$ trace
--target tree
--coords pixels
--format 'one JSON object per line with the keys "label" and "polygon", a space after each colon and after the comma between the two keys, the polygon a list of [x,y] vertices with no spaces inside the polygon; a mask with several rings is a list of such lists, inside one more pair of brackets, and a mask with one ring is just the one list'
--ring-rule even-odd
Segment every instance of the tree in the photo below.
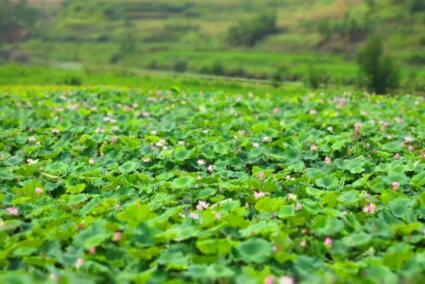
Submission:
{"label": "tree", "polygon": [[389,56],[384,54],[384,50],[382,40],[378,37],[371,37],[364,48],[359,52],[358,61],[362,73],[366,81],[367,86],[369,90],[380,94],[384,94],[397,88],[400,83],[400,74],[394,63],[392,58]]}
{"label": "tree", "polygon": [[0,3],[0,42],[6,41],[8,36],[12,29],[16,29],[18,27],[28,28],[32,27],[37,20],[40,14],[38,10],[32,6],[28,4],[26,0],[14,1],[6,0],[2,0]]}
{"label": "tree", "polygon": [[276,22],[276,15],[272,14],[262,14],[253,19],[249,20],[241,21],[237,24],[229,28],[227,37],[228,41],[231,45],[240,46],[253,46],[267,36],[276,32],[277,31]]}

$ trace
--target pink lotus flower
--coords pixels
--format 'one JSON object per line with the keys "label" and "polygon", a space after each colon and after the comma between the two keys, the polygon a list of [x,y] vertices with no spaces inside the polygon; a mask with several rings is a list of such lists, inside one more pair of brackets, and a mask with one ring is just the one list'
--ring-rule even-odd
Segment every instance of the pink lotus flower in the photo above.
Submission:
{"label": "pink lotus flower", "polygon": [[209,205],[207,202],[203,201],[199,201],[196,207],[197,210],[204,210],[208,209]]}
{"label": "pink lotus flower", "polygon": [[360,122],[356,122],[354,126],[355,130],[355,133],[359,134],[360,133],[362,128],[362,124]]}
{"label": "pink lotus flower", "polygon": [[324,243],[327,247],[331,247],[333,244],[333,239],[331,237],[327,237],[324,242]]}
{"label": "pink lotus flower", "polygon": [[198,220],[200,217],[197,213],[191,212],[189,215],[190,218],[194,220]]}
{"label": "pink lotus flower", "polygon": [[122,232],[115,232],[113,236],[113,241],[114,241],[118,242],[122,240]]}
{"label": "pink lotus flower", "polygon": [[376,211],[376,205],[374,203],[370,203],[364,207],[363,210],[366,213],[370,214],[374,214]]}
{"label": "pink lotus flower", "polygon": [[201,159],[199,159],[198,161],[197,159],[197,163],[200,167],[201,166],[206,164],[205,160]]}
{"label": "pink lotus flower", "polygon": [[301,203],[297,203],[295,208],[296,210],[300,210],[303,209],[303,205]]}
{"label": "pink lotus flower", "polygon": [[273,109],[273,113],[276,114],[280,113],[281,111],[282,110],[278,107],[277,107]]}
{"label": "pink lotus flower", "polygon": [[293,201],[297,200],[297,195],[292,193],[289,193],[288,196],[288,200],[293,200]]}
{"label": "pink lotus flower", "polygon": [[33,143],[37,142],[37,140],[35,136],[31,136],[28,138],[28,142]]}
{"label": "pink lotus flower", "polygon": [[20,212],[19,213],[19,208],[15,207],[10,207],[6,209],[8,210],[7,211],[10,216],[19,216]]}
{"label": "pink lotus flower", "polygon": [[274,283],[274,279],[275,279],[273,275],[269,275],[271,276],[267,276],[264,281],[264,284],[272,284]]}
{"label": "pink lotus flower", "polygon": [[53,272],[49,275],[49,279],[55,282],[59,282],[60,280],[60,275],[57,273]]}
{"label": "pink lotus flower", "polygon": [[341,108],[342,108],[347,104],[348,100],[345,98],[337,98],[338,107]]}
{"label": "pink lotus flower", "polygon": [[32,165],[37,163],[39,161],[36,159],[30,159],[30,158],[26,160],[29,165]]}
{"label": "pink lotus flower", "polygon": [[90,249],[89,247],[89,251],[91,254],[95,254],[96,252],[96,247],[91,247]]}
{"label": "pink lotus flower", "polygon": [[223,215],[219,212],[216,212],[215,215],[215,219],[217,220],[221,220],[222,216]]}
{"label": "pink lotus flower", "polygon": [[263,192],[259,191],[261,192],[254,192],[254,195],[255,199],[259,199],[264,197],[267,195],[265,194],[267,193]]}
{"label": "pink lotus flower", "polygon": [[313,143],[310,147],[310,150],[314,152],[318,151],[318,146],[314,144]]}
{"label": "pink lotus flower", "polygon": [[167,145],[167,144],[166,140],[162,139],[159,140],[159,141],[155,143],[155,146],[158,147],[162,147]]}
{"label": "pink lotus flower", "polygon": [[310,114],[312,115],[316,115],[317,114],[317,110],[316,109],[312,109],[311,111],[310,109]]}
{"label": "pink lotus flower", "polygon": [[268,136],[264,136],[262,139],[263,142],[266,143],[270,142],[271,140],[272,139]]}
{"label": "pink lotus flower", "polygon": [[330,157],[326,157],[324,161],[326,164],[331,164],[332,163],[332,159]]}
{"label": "pink lotus flower", "polygon": [[39,187],[38,186],[35,190],[36,193],[41,194],[44,192],[43,188]]}
{"label": "pink lotus flower", "polygon": [[396,191],[400,188],[400,182],[392,182],[392,188],[395,192]]}
{"label": "pink lotus flower", "polygon": [[214,165],[209,165],[207,168],[207,170],[211,173],[212,173],[216,170],[216,166]]}
{"label": "pink lotus flower", "polygon": [[264,172],[260,172],[258,175],[258,178],[263,181],[264,180],[266,176]]}
{"label": "pink lotus flower", "polygon": [[105,133],[105,128],[101,127],[96,129],[96,133],[100,133],[101,134]]}
{"label": "pink lotus flower", "polygon": [[85,262],[84,259],[80,258],[78,258],[76,262],[76,269],[78,270],[83,266]]}
{"label": "pink lotus flower", "polygon": [[294,284],[295,282],[294,278],[290,276],[281,276],[279,279],[279,280],[278,284]]}
{"label": "pink lotus flower", "polygon": [[404,142],[406,143],[410,143],[414,141],[414,138],[411,136],[409,135],[404,137]]}
{"label": "pink lotus flower", "polygon": [[396,153],[394,156],[395,159],[398,160],[402,157],[401,156],[399,153]]}

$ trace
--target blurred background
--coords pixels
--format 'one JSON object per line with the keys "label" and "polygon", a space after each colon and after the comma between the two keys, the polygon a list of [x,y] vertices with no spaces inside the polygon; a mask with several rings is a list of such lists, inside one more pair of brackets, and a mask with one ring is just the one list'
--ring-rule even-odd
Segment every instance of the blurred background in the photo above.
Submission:
{"label": "blurred background", "polygon": [[0,62],[3,68],[20,64],[74,70],[91,70],[103,68],[121,68],[129,70],[153,70],[157,72],[168,72],[213,75],[261,80],[270,80],[275,84],[285,81],[304,81],[313,86],[320,84],[357,84],[363,80],[359,74],[366,64],[359,59],[362,49],[382,48],[375,55],[383,53],[391,60],[389,65],[398,72],[397,84],[413,90],[423,91],[425,78],[425,0],[190,0],[0,0]]}

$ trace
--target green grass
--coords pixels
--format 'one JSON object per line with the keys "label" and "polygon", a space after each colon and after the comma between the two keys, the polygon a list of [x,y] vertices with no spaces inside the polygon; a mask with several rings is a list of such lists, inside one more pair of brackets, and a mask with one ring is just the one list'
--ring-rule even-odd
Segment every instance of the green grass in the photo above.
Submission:
{"label": "green grass", "polygon": [[[172,70],[177,61],[184,59],[187,63],[190,72],[209,72],[214,64],[221,63],[229,74],[238,72],[249,77],[269,77],[278,69],[283,67],[291,77],[305,78],[311,65],[327,73],[334,82],[351,82],[357,78],[356,53],[362,42],[350,42],[343,38],[334,36],[327,42],[317,29],[322,20],[328,20],[333,25],[340,23],[347,13],[361,22],[367,16],[368,10],[362,0],[346,1],[341,0],[321,1],[241,1],[236,0],[228,1],[216,0],[204,2],[188,0],[181,0],[176,2],[143,0],[137,2],[128,0],[106,1],[96,0],[88,2],[76,0],[57,12],[38,34],[48,36],[40,40],[36,36],[22,45],[22,49],[32,57],[32,61],[42,65],[45,60],[56,62],[78,61],[86,65],[109,65],[116,54],[120,56],[119,64],[131,67],[162,69]],[[423,23],[424,13],[409,14],[408,2],[402,4],[389,0],[378,1],[375,11],[371,18],[375,21],[377,33],[383,35],[388,52],[396,58],[404,74],[416,73],[422,82],[425,71],[423,64],[413,65],[409,63],[413,57],[425,53],[421,38],[425,31]],[[252,48],[245,49],[230,47],[225,41],[227,29],[242,19],[248,19],[258,14],[275,11],[280,32],[267,38]],[[132,33],[138,47],[133,54],[120,54],[119,47],[125,33]]]}

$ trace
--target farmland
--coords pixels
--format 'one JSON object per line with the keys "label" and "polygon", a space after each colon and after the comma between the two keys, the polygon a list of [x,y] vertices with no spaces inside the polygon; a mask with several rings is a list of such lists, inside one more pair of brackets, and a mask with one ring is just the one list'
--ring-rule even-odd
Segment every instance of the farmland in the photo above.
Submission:
{"label": "farmland", "polygon": [[231,87],[192,85],[164,78],[176,86],[163,89],[154,88],[160,81],[154,78],[146,87],[102,86],[73,87],[67,86],[2,86],[0,92],[0,238],[0,283],[30,283],[50,281],[64,283],[185,283],[189,282],[216,283],[333,283],[420,283],[425,271],[424,231],[425,205],[424,99],[418,96],[384,97],[356,91],[333,88],[313,91],[299,85],[288,85],[277,90],[249,84]]}
{"label": "farmland", "polygon": [[[116,66],[154,70],[162,70],[263,79],[268,79],[277,73],[286,81],[308,81],[310,69],[316,69],[325,77],[323,81],[341,85],[354,84],[358,79],[358,68],[356,64],[357,51],[371,35],[376,33],[383,36],[385,48],[395,59],[402,74],[402,85],[424,92],[425,76],[423,59],[424,49],[424,11],[411,6],[419,0],[394,1],[390,0],[369,1],[353,0],[310,0],[306,1],[290,0],[279,1],[257,0],[213,0],[205,1],[181,0],[172,2],[165,0],[93,0],[89,2],[81,0],[62,1],[30,0],[45,11],[28,38],[16,45],[5,45],[6,50],[12,49],[11,57],[15,56],[28,63],[39,65],[62,63],[79,63],[85,66]],[[257,15],[274,14],[276,18],[273,32],[249,46],[229,43],[229,30],[240,23],[252,23]]]}

